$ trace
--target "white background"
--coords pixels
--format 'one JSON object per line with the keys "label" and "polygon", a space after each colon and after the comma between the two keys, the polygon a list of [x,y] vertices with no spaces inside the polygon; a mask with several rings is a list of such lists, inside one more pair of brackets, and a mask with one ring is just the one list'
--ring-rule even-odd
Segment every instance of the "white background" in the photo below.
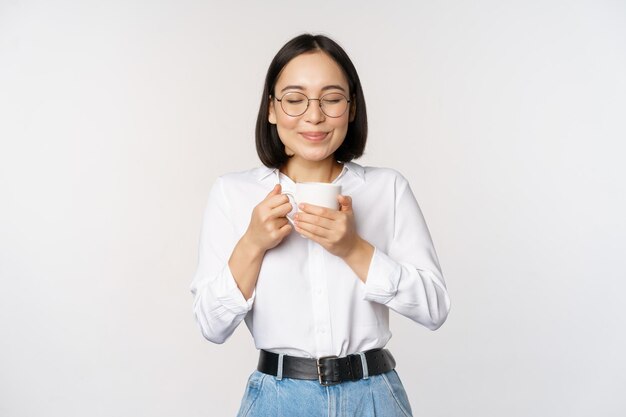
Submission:
{"label": "white background", "polygon": [[626,416],[626,310],[623,301],[625,271],[626,9],[625,1],[492,1],[330,2],[266,1],[224,4],[206,1],[0,1],[0,417],[234,416],[257,355],[245,325],[223,346],[204,342],[192,316],[189,286],[195,268],[201,217],[209,188],[218,175],[259,165],[254,146],[254,125],[266,69],[277,50],[292,37],[307,30],[332,36],[347,50],[360,73],[368,105],[370,128],[369,145],[360,164],[393,167],[409,178],[433,235],[452,299],[449,321],[435,333],[400,317],[393,317],[391,345],[416,416]]}

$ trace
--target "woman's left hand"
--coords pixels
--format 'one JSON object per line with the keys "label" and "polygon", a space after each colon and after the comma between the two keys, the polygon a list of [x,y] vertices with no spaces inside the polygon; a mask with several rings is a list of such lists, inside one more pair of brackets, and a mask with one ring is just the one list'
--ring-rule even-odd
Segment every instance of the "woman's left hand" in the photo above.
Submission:
{"label": "woman's left hand", "polygon": [[354,216],[352,208],[352,199],[348,196],[339,195],[337,199],[340,205],[339,210],[333,210],[328,208],[307,204],[300,204],[298,213],[294,217],[297,232],[319,244],[332,254],[342,258],[346,258],[359,242],[360,238],[356,231]]}

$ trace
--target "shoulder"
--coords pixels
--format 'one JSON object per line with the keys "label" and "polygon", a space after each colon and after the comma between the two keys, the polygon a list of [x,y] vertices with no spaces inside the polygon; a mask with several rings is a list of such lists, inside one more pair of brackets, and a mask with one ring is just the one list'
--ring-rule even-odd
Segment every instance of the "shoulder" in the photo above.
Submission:
{"label": "shoulder", "polygon": [[274,172],[274,168],[262,167],[257,167],[245,170],[226,173],[221,175],[217,178],[216,182],[224,184],[249,183],[257,183],[264,178],[270,175]]}
{"label": "shoulder", "polygon": [[217,177],[211,188],[210,194],[210,198],[215,198],[227,204],[233,204],[246,206],[259,201],[271,190],[275,182],[275,169],[264,167],[257,167],[245,170],[225,173]]}
{"label": "shoulder", "polygon": [[258,189],[263,190],[267,188],[269,183],[271,183],[269,187],[273,186],[274,181],[272,179],[275,175],[275,169],[262,166],[244,170],[225,173],[217,177],[213,185],[212,189],[220,189],[222,193],[229,194],[235,194],[251,192]]}
{"label": "shoulder", "polygon": [[347,163],[347,168],[361,176],[366,183],[378,183],[393,184],[397,185],[402,184],[408,184],[408,182],[404,175],[395,169],[386,167],[363,166],[353,162]]}

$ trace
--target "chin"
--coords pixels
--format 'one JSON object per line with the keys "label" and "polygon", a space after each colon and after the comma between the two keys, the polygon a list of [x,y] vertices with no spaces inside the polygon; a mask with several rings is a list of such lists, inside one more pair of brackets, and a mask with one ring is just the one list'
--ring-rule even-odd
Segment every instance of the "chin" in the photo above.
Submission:
{"label": "chin", "polygon": [[323,161],[332,156],[332,153],[331,155],[325,154],[322,155],[318,154],[312,155],[308,155],[304,154],[306,155],[302,155],[302,159],[304,159],[308,161],[312,161],[317,162]]}
{"label": "chin", "polygon": [[302,158],[308,161],[322,161],[327,159],[333,156],[334,152],[328,149],[307,149],[297,153]]}

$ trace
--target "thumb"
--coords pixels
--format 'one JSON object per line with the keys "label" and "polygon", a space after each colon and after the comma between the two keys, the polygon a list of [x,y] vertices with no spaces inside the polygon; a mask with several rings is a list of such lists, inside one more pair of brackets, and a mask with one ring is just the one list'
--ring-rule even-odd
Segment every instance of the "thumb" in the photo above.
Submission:
{"label": "thumb", "polygon": [[350,196],[339,195],[338,197],[338,201],[340,205],[340,211],[348,211],[352,210],[352,200]]}
{"label": "thumb", "polygon": [[281,187],[280,183],[276,184],[267,196],[268,197],[275,195],[281,194],[282,187]]}

